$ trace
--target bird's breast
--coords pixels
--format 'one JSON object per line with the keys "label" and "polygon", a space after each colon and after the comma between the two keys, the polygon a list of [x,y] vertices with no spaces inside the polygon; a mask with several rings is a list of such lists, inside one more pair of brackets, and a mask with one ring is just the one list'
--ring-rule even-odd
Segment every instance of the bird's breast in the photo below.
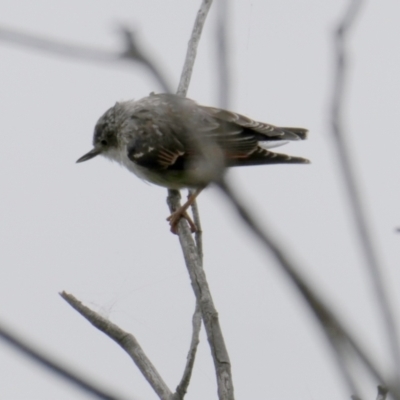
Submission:
{"label": "bird's breast", "polygon": [[157,169],[157,170],[147,168],[139,165],[129,159],[125,150],[112,149],[103,155],[109,159],[117,162],[141,179],[151,183],[157,185],[172,189],[195,188],[199,186],[193,179],[188,171],[178,171]]}

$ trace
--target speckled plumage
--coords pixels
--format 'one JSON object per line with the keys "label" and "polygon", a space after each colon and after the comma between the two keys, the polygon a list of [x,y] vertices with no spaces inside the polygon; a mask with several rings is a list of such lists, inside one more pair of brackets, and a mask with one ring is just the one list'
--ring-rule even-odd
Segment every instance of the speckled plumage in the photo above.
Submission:
{"label": "speckled plumage", "polygon": [[[284,128],[254,121],[242,115],[216,108],[197,105],[194,101],[174,95],[164,94],[152,94],[140,100],[121,102],[108,110],[99,120],[96,125],[93,140],[94,149],[80,158],[78,162],[86,161],[99,154],[118,162],[140,177],[152,183],[170,188],[199,187],[204,185],[204,181],[199,179],[198,175],[190,173],[196,158],[200,155],[196,145],[197,140],[212,140],[220,149],[228,167],[284,163],[309,163],[306,159],[272,152],[266,149],[267,146],[273,147],[281,141],[306,139],[307,130],[300,128]],[[196,135],[195,141],[192,136]]]}

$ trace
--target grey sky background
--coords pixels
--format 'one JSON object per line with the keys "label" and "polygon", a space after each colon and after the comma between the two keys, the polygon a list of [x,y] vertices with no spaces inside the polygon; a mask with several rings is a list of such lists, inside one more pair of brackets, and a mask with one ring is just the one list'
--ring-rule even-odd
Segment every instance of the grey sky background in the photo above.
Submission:
{"label": "grey sky background", "polygon": [[[2,144],[0,148],[0,229],[2,264],[0,275],[0,319],[19,334],[77,371],[128,398],[153,399],[157,398],[128,357],[119,347],[93,328],[56,294],[61,290],[67,291],[135,335],[172,390],[180,380],[189,344],[194,299],[177,238],[170,234],[167,222],[166,190],[143,183],[129,172],[100,158],[77,166],[74,161],[90,149],[94,124],[102,113],[118,100],[138,99],[160,89],[141,66],[116,67],[77,62],[0,42],[0,97]],[[354,233],[351,215],[346,205],[329,126],[329,110],[333,71],[332,31],[347,4],[344,0],[231,1],[230,64],[232,68],[232,109],[256,119],[278,125],[309,127],[310,140],[281,147],[279,151],[310,158],[312,165],[252,167],[234,170],[228,175],[247,204],[267,226],[360,339],[383,364],[389,366],[388,348]],[[243,226],[215,187],[200,195],[199,204],[204,232],[205,267],[230,353],[237,398],[314,399],[349,398],[335,368],[334,359],[310,313],[271,258]],[[400,58],[399,3],[393,0],[365,3],[350,42],[352,59],[346,104],[346,127],[374,237],[385,272],[386,285],[398,320],[400,299],[399,289],[400,235],[394,232],[400,224],[399,150]],[[117,26],[122,23],[136,29],[143,46],[177,86],[199,0],[51,1],[0,1],[0,25],[67,42],[114,50],[122,48]],[[39,368],[0,343],[0,397],[6,399],[83,399],[87,397]],[[202,104],[218,106],[215,55],[215,6],[206,23],[188,96]],[[216,384],[207,342],[204,333],[187,399],[215,398]],[[376,382],[364,385],[368,398],[374,398]]]}

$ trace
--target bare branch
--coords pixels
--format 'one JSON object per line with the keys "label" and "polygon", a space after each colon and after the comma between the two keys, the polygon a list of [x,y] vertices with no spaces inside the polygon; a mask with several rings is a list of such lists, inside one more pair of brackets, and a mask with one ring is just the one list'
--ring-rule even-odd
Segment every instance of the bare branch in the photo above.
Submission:
{"label": "bare branch", "polygon": [[[272,238],[273,236],[260,226],[257,221],[240,201],[226,181],[221,181],[218,185],[230,201],[238,214],[260,241],[274,256],[283,270],[297,288],[313,312],[335,351],[345,348],[352,350],[359,358],[373,377],[387,387],[387,383],[383,373],[378,369],[377,365],[355,339],[351,335],[340,321],[329,308],[312,287],[299,272],[299,268],[290,260],[282,249]],[[389,388],[396,399],[400,399],[399,392],[390,386]]]}
{"label": "bare branch", "polygon": [[216,38],[217,36],[217,61],[218,65],[219,99],[219,106],[224,109],[229,109],[230,93],[230,75],[228,57],[228,34],[227,29],[228,13],[229,13],[227,0],[218,0],[218,16]]}
{"label": "bare branch", "polygon": [[[215,308],[206,278],[205,274],[200,261],[195,244],[186,221],[182,220],[178,224],[178,230],[180,242],[184,256],[185,261],[196,297],[200,305],[202,316],[216,371],[217,377],[218,395],[220,400],[233,400],[234,398],[232,377],[229,357],[226,348],[219,322],[218,314]],[[169,190],[168,203],[172,213],[179,205],[180,195],[178,191]]]}
{"label": "bare branch", "polygon": [[0,338],[32,360],[48,370],[82,390],[95,396],[100,399],[107,400],[117,400],[121,398],[106,392],[107,391],[101,389],[97,386],[82,378],[80,374],[75,373],[63,366],[57,361],[51,359],[47,356],[35,349],[2,326],[0,326]]}
{"label": "bare branch", "polygon": [[183,375],[181,381],[177,387],[175,395],[174,400],[179,400],[183,399],[187,391],[189,385],[192,372],[195,360],[197,349],[199,342],[199,335],[201,327],[202,316],[200,306],[197,301],[195,311],[193,315],[192,322],[192,326],[193,326],[191,343],[187,357],[187,361]]}
{"label": "bare branch", "polygon": [[391,349],[390,352],[393,356],[397,379],[400,375],[400,351],[397,330],[392,311],[391,311],[384,286],[383,279],[375,247],[368,224],[366,214],[359,190],[359,187],[348,146],[346,142],[346,135],[343,126],[343,108],[346,85],[348,56],[347,49],[348,32],[352,28],[354,21],[357,16],[363,0],[350,0],[348,8],[343,18],[337,27],[334,40],[335,40],[336,69],[332,95],[331,116],[332,131],[339,158],[339,162],[350,205],[352,209],[354,220],[367,266],[374,288],[376,297],[382,313],[386,327],[386,331]]}
{"label": "bare branch", "polygon": [[195,60],[196,58],[198,45],[201,37],[202,32],[208,13],[213,1],[211,0],[202,0],[202,2],[197,15],[192,32],[189,42],[183,69],[177,91],[177,94],[186,97],[192,74]]}
{"label": "bare branch", "polygon": [[[186,97],[192,75],[198,47],[205,22],[209,11],[214,0],[203,0],[197,14],[188,45],[187,51],[177,91],[177,94]],[[195,224],[197,228],[195,235],[197,250],[201,264],[203,261],[202,230],[199,212],[196,200],[191,207]],[[169,192],[169,197],[174,197],[176,194]],[[190,189],[189,196],[193,193]],[[180,206],[178,201],[177,205]]]}
{"label": "bare branch", "polygon": [[[198,255],[201,263],[203,266],[203,254],[202,233],[202,229],[198,207],[196,200],[192,205],[191,208],[193,216],[193,219],[196,226],[195,239]],[[189,191],[189,196],[193,193],[195,192],[191,190],[189,190]]]}
{"label": "bare branch", "polygon": [[127,62],[133,62],[143,64],[150,72],[165,92],[172,92],[161,72],[139,48],[135,39],[134,33],[126,28],[122,27],[121,32],[123,36],[126,48],[122,52],[114,52],[76,45],[68,44],[53,40],[0,27],[0,40],[25,47],[30,49],[42,51],[55,55],[63,56],[81,61],[87,61],[97,63],[121,64]]}
{"label": "bare branch", "polygon": [[352,354],[348,346],[345,346],[345,341],[341,339],[338,340],[331,340],[332,347],[334,348],[334,354],[338,365],[338,369],[340,372],[344,381],[348,388],[349,392],[354,394],[350,397],[354,400],[361,400],[358,396],[360,390],[355,378],[352,373],[350,363],[348,362],[349,358]]}
{"label": "bare branch", "polygon": [[123,53],[121,57],[125,59],[138,62],[142,64],[149,69],[155,79],[160,85],[165,93],[172,93],[172,90],[169,86],[167,82],[160,69],[156,67],[156,64],[151,61],[143,52],[139,47],[136,39],[134,33],[130,30],[126,28],[122,28],[121,31],[124,36],[126,45],[126,49]]}
{"label": "bare branch", "polygon": [[[221,329],[219,323],[218,314],[214,306],[211,295],[202,265],[202,238],[200,232],[196,237],[199,247],[196,247],[186,221],[182,220],[178,224],[178,233],[180,242],[189,274],[196,298],[200,308],[213,359],[217,377],[218,395],[220,400],[234,400],[234,395],[232,377],[229,356],[227,352]],[[196,18],[191,38],[188,45],[188,49],[177,93],[178,95],[186,96],[192,73],[198,45],[207,14],[212,4],[212,0],[203,0]],[[180,207],[180,195],[179,191],[169,189],[167,201],[171,212],[173,212]],[[219,167],[217,158],[210,161],[213,176],[222,171]],[[207,149],[205,145],[199,141],[196,141],[200,150],[207,155]],[[201,226],[196,205],[193,209],[196,222]]]}
{"label": "bare branch", "polygon": [[0,40],[25,47],[29,49],[43,51],[55,55],[59,55],[84,61],[88,61],[97,63],[102,62],[113,63],[118,61],[121,55],[115,52],[114,52],[76,45],[72,45],[34,35],[24,33],[13,30],[0,27]]}
{"label": "bare branch", "polygon": [[73,295],[63,292],[59,294],[65,301],[85,318],[95,327],[113,340],[124,349],[134,362],[161,400],[170,400],[172,397],[172,393],[167,386],[154,366],[145,354],[135,337],[131,334],[124,331],[116,325],[85,306],[77,299]]}

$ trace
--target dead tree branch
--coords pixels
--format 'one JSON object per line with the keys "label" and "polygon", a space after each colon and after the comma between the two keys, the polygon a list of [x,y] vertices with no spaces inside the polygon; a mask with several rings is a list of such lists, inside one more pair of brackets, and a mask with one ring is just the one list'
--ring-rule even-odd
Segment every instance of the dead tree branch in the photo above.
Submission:
{"label": "dead tree branch", "polygon": [[174,400],[179,400],[183,399],[187,391],[190,381],[191,375],[193,370],[197,349],[199,342],[199,335],[201,327],[202,317],[201,310],[198,302],[196,302],[196,306],[195,311],[193,315],[192,322],[192,337],[186,364],[182,378],[176,389]]}
{"label": "dead tree branch", "polygon": [[[389,388],[394,398],[400,399],[400,394],[396,389],[388,385],[388,379],[385,378],[385,374],[378,368],[378,365],[353,337],[340,320],[326,304],[321,297],[298,271],[300,270],[293,261],[289,259],[285,251],[275,241],[272,234],[267,231],[264,227],[262,228],[246,207],[240,201],[230,186],[226,181],[221,181],[218,185],[229,200],[240,217],[260,241],[268,252],[272,253],[281,268],[299,291],[305,301],[313,312],[327,337],[328,340],[336,354],[348,354],[349,350],[359,359],[370,373],[373,378],[384,385]],[[349,382],[348,377],[344,376],[345,382]],[[346,373],[343,369],[339,369],[341,373]],[[348,362],[344,358],[342,362]],[[352,390],[353,386],[348,389]]]}
{"label": "dead tree branch", "polygon": [[219,106],[224,109],[229,109],[229,104],[231,96],[230,73],[228,51],[228,38],[227,25],[229,20],[228,16],[229,12],[227,0],[220,0],[217,2],[218,8],[216,33],[217,41],[217,63],[219,90],[218,89],[219,97]]}
{"label": "dead tree branch", "polygon": [[[234,398],[230,362],[219,322],[218,314],[215,308],[203,268],[197,253],[197,250],[188,225],[186,221],[181,220],[178,225],[179,238],[188,271],[196,298],[200,305],[203,320],[212,355],[217,376],[218,394],[220,400],[233,400]],[[178,191],[170,191],[171,195],[168,198],[169,207],[173,211],[178,207],[180,195]]]}
{"label": "dead tree branch", "polygon": [[[220,400],[233,400],[234,398],[232,377],[229,357],[227,351],[219,323],[218,314],[215,308],[206,278],[202,265],[202,253],[201,236],[197,235],[197,242],[201,244],[198,249],[190,233],[189,227],[186,221],[181,220],[178,225],[178,234],[184,257],[196,298],[201,310],[202,316],[212,355],[217,376],[218,395]],[[198,45],[207,14],[212,4],[212,0],[203,0],[195,22],[191,38],[189,42],[188,49],[177,93],[181,95],[186,95],[190,81]],[[167,202],[172,213],[180,206],[180,193],[175,190],[169,190]],[[195,210],[197,219],[197,210]]]}
{"label": "dead tree branch", "polygon": [[107,391],[101,389],[97,386],[82,378],[81,375],[76,373],[61,365],[61,363],[52,359],[35,349],[30,345],[2,326],[0,326],[0,335],[1,339],[23,354],[43,367],[77,387],[86,392],[100,399],[107,400],[117,400],[121,398],[106,392]]}
{"label": "dead tree branch", "polygon": [[203,0],[196,17],[190,39],[188,43],[188,47],[183,68],[180,80],[177,91],[177,94],[181,96],[186,97],[192,74],[195,60],[196,58],[198,45],[201,38],[202,31],[209,11],[212,4],[213,0]]}
{"label": "dead tree branch", "polygon": [[390,347],[390,352],[393,356],[397,380],[400,375],[400,350],[396,325],[394,319],[387,296],[378,257],[368,224],[364,205],[361,196],[355,170],[346,137],[343,120],[343,112],[348,70],[348,56],[347,52],[348,36],[363,2],[362,0],[351,0],[343,18],[336,29],[334,38],[336,65],[331,107],[331,118],[332,132],[339,160],[339,164],[348,199],[352,212],[356,229],[364,255],[366,265],[375,291],[375,295],[383,317]]}
{"label": "dead tree branch", "polygon": [[125,351],[132,359],[158,396],[163,400],[171,400],[172,396],[172,393],[167,386],[154,366],[145,354],[135,337],[131,334],[126,332],[105,318],[85,306],[73,296],[63,291],[60,296],[72,307],[85,318],[95,327],[117,343],[118,345],[122,347]]}
{"label": "dead tree branch", "polygon": [[75,45],[68,44],[38,36],[0,27],[0,40],[24,47],[33,50],[45,52],[52,55],[56,55],[71,58],[80,61],[92,62],[97,64],[102,63],[117,65],[121,65],[134,62],[141,64],[149,71],[160,85],[163,91],[168,92],[172,92],[167,82],[161,71],[144,53],[139,47],[132,31],[124,27],[121,28],[121,33],[124,41],[125,49],[121,52],[116,52]]}

